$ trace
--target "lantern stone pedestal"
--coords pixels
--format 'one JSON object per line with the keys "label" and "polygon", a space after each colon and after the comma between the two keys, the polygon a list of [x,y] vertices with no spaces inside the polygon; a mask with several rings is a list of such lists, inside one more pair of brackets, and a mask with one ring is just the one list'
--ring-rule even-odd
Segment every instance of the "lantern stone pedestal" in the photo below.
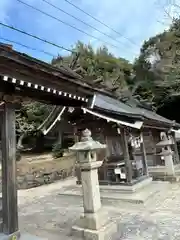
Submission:
{"label": "lantern stone pedestal", "polygon": [[72,151],[78,152],[78,162],[79,168],[81,172],[81,176],[83,195],[83,201],[84,213],[76,223],[76,225],[72,227],[72,234],[78,237],[89,240],[102,240],[111,239],[112,235],[117,232],[117,225],[108,218],[108,213],[102,208],[101,203],[99,187],[98,174],[97,170],[102,164],[102,162],[96,160],[96,153],[98,149],[105,149],[107,146],[95,141],[91,138],[91,132],[86,129],[83,133],[81,141],[77,143],[69,149]]}

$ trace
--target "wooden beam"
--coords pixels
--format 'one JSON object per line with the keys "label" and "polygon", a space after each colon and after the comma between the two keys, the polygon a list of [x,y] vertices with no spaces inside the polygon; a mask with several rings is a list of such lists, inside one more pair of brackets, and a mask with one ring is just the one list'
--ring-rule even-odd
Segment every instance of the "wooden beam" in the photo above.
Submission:
{"label": "wooden beam", "polygon": [[3,232],[6,234],[10,234],[16,232],[18,229],[18,221],[17,198],[17,194],[16,171],[16,148],[15,125],[15,110],[14,106],[10,103],[5,103],[4,106],[4,110],[2,113],[2,194],[3,198],[2,196],[3,226]]}
{"label": "wooden beam", "polygon": [[132,181],[132,166],[130,157],[129,152],[128,145],[127,134],[125,128],[121,128],[122,138],[122,142],[124,155],[124,159],[126,168],[127,180],[128,183],[131,183]]}
{"label": "wooden beam", "polygon": [[56,89],[60,91],[68,92],[73,94],[77,94],[81,96],[87,95],[91,95],[93,90],[95,90],[91,87],[84,83],[82,79],[74,78],[69,78],[61,73],[54,74],[54,75],[50,73],[47,73],[38,69],[32,69],[23,65],[20,65],[16,63],[6,61],[2,64],[0,60],[0,71],[2,75],[6,75],[10,77],[18,79],[22,79],[22,80],[47,87]]}

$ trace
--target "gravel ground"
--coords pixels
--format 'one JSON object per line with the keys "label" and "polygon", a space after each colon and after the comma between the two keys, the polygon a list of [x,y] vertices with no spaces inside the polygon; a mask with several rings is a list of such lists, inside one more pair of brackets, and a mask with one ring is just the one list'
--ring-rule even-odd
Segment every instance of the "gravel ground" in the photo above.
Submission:
{"label": "gravel ground", "polygon": [[[146,206],[127,203],[123,203],[115,206],[109,203],[105,208],[111,218],[118,222],[118,233],[112,238],[115,240],[147,240],[180,240],[180,183],[170,185],[169,189],[163,191],[155,197]],[[59,182],[33,189],[19,191],[19,221],[21,232],[28,232],[39,236],[48,238],[50,240],[71,240],[76,239],[69,235],[71,227],[77,218],[79,217],[83,210],[81,201],[72,197],[63,196],[57,195],[65,185],[69,185],[74,182],[73,178],[68,180]]]}

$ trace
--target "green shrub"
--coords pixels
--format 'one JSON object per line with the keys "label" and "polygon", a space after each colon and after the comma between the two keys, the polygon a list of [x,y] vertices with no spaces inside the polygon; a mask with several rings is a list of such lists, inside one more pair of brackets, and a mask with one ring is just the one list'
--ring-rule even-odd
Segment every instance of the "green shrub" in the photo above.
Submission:
{"label": "green shrub", "polygon": [[64,149],[62,149],[62,147],[60,143],[58,143],[54,145],[52,149],[52,153],[54,159],[55,158],[63,157]]}

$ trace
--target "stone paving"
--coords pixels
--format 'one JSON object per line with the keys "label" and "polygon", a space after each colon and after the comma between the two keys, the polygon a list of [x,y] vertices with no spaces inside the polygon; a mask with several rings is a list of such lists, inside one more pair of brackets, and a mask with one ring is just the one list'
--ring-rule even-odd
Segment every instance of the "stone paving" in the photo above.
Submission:
{"label": "stone paving", "polygon": [[[119,232],[112,238],[115,240],[147,240],[180,240],[180,182],[169,186],[168,190],[166,189],[155,197],[146,205],[139,205],[128,203],[124,203],[114,206],[110,203],[105,208],[111,218],[115,221],[117,221]],[[55,183],[50,185],[28,190],[19,190],[19,221],[21,230],[34,234],[38,236],[45,237],[50,240],[71,240],[76,239],[69,235],[71,227],[77,218],[79,217],[83,210],[82,205],[82,201],[71,197],[58,195],[61,188],[65,185],[70,185],[72,180],[70,178],[69,180]]]}

